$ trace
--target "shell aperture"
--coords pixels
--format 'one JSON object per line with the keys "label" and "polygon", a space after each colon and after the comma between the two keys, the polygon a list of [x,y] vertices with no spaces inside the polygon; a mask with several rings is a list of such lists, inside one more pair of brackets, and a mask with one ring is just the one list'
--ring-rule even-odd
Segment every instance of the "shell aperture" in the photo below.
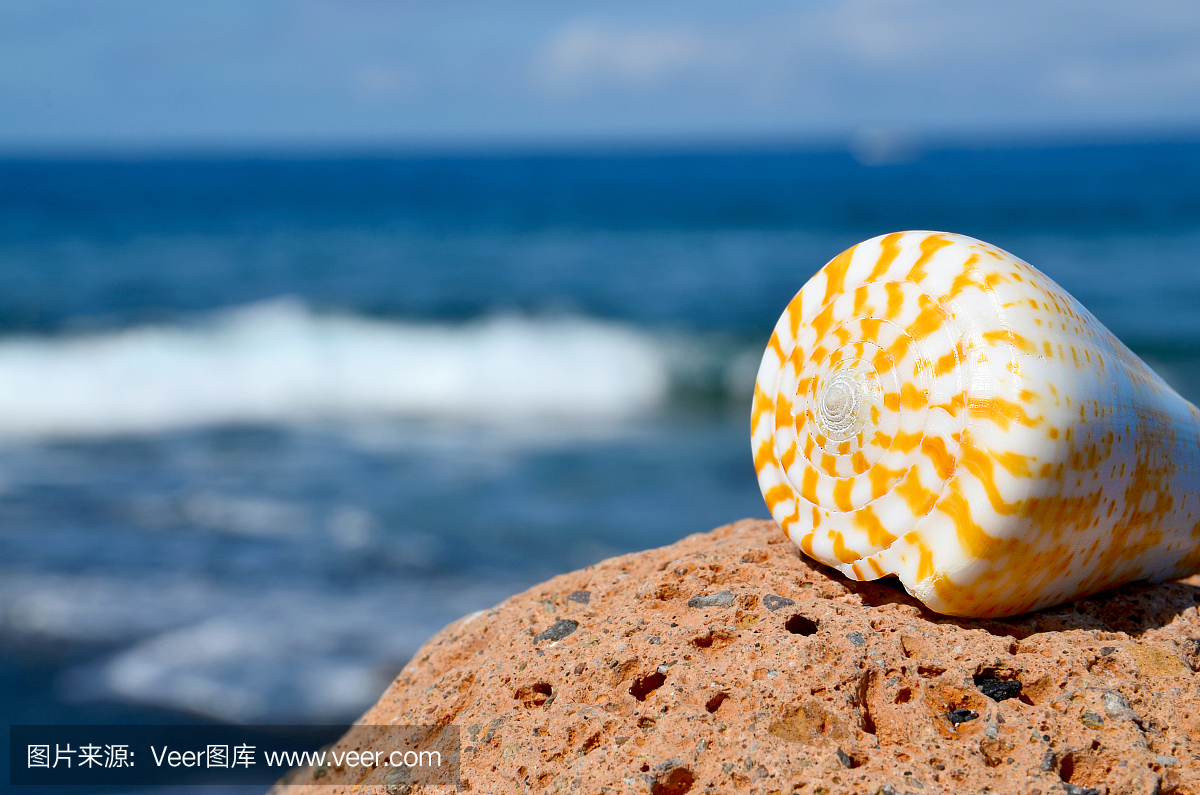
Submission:
{"label": "shell aperture", "polygon": [[1030,265],[996,247],[962,235],[914,231],[876,237],[841,253],[809,280],[792,300],[774,329],[757,375],[752,414],[752,446],[759,483],[772,516],[804,553],[860,581],[896,574],[907,590],[937,613],[995,618],[1035,610],[1138,579],[1160,581],[1200,572],[1200,410],[1182,398],[1061,287]]}

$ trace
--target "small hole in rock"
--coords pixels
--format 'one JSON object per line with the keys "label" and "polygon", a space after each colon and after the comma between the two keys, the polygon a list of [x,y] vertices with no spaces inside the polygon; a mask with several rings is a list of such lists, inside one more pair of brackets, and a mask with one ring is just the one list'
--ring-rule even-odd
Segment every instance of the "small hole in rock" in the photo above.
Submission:
{"label": "small hole in rock", "polygon": [[636,678],[630,688],[629,692],[639,701],[644,701],[650,693],[662,686],[665,681],[665,675],[657,672]]}
{"label": "small hole in rock", "polygon": [[580,749],[581,754],[586,755],[600,745],[601,733],[597,731],[583,743]]}
{"label": "small hole in rock", "polygon": [[1059,771],[1060,778],[1065,782],[1070,782],[1074,772],[1074,761],[1073,754],[1069,752],[1062,756]]}
{"label": "small hole in rock", "polygon": [[814,634],[818,631],[818,623],[800,614],[795,614],[788,619],[785,624],[786,630],[790,633],[805,636],[810,636]]}
{"label": "small hole in rock", "polygon": [[724,692],[718,692],[706,702],[705,708],[710,713],[716,713],[724,701],[728,698],[728,694]]}
{"label": "small hole in rock", "polygon": [[874,719],[870,711],[868,704],[863,703],[861,713],[861,724],[862,730],[868,734],[875,735],[877,730]]}
{"label": "small hole in rock", "polygon": [[640,767],[641,772],[648,772],[649,770],[649,765],[647,764],[643,764],[641,768]]}
{"label": "small hole in rock", "polygon": [[687,767],[676,767],[664,776],[659,777],[651,787],[651,795],[682,795],[690,790],[695,782],[695,775]]}
{"label": "small hole in rock", "polygon": [[541,682],[532,685],[519,688],[514,695],[516,699],[522,702],[525,706],[530,708],[542,706],[553,696],[552,686],[547,683]]}
{"label": "small hole in rock", "polygon": [[910,687],[903,687],[898,691],[894,702],[898,704],[908,703],[911,699],[912,693]]}
{"label": "small hole in rock", "polygon": [[713,642],[713,633],[711,630],[705,635],[696,637],[693,640],[694,645],[700,648],[708,648],[712,646]]}

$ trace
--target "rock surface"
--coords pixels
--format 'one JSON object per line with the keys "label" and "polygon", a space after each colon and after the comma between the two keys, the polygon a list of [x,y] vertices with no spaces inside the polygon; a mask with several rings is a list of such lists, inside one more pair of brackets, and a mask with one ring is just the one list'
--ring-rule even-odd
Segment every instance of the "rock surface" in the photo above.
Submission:
{"label": "rock surface", "polygon": [[[1016,619],[980,621],[935,616],[890,583],[857,583],[803,557],[772,521],[746,520],[665,547],[611,559],[561,576],[448,626],[428,642],[362,720],[366,724],[457,724],[462,731],[461,782],[472,792],[653,793],[921,793],[1200,793],[1200,579],[1155,586],[1135,585]],[[392,795],[411,790],[400,784],[386,787]],[[292,781],[313,782],[310,770]],[[410,791],[455,791],[431,786]]]}

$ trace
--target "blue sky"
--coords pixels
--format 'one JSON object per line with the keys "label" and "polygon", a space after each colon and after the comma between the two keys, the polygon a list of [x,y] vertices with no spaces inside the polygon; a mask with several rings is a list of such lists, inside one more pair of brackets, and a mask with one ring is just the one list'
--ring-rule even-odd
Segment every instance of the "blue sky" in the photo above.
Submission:
{"label": "blue sky", "polygon": [[310,2],[113,0],[81,2],[6,0],[0,8],[0,149],[270,146],[390,146],[711,139],[816,139],[891,135],[977,137],[1088,135],[1192,135],[1200,133],[1200,6],[1193,0],[1093,0],[1089,2],[937,0],[821,0],[785,2],[541,2],[314,0]]}

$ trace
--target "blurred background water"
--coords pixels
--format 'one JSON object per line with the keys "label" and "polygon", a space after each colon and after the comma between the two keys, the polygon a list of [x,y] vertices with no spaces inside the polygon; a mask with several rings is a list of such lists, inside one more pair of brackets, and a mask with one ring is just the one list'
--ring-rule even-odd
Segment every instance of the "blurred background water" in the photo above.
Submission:
{"label": "blurred background water", "polygon": [[13,720],[65,719],[152,706],[232,721],[346,721],[369,704],[422,640],[444,623],[550,576],[622,552],[654,546],[745,516],[765,516],[747,449],[748,404],[757,361],[780,309],[818,267],[846,246],[884,230],[920,227],[957,230],[997,243],[1045,269],[1194,400],[1200,395],[1200,144],[1130,144],[930,151],[902,164],[864,165],[846,151],[732,151],[614,155],[312,159],[29,160],[0,164],[0,622]]}
{"label": "blurred background water", "polygon": [[[1001,246],[1050,274],[1191,400],[1200,398],[1200,148],[1196,138],[1200,71],[1194,11],[1169,3],[1138,19],[1142,62],[1166,75],[1149,94],[1045,58],[1046,74],[1071,77],[1075,101],[1042,97],[1006,60],[968,62],[977,90],[910,113],[879,92],[891,80],[958,81],[918,58],[892,78],[888,45],[822,51],[835,86],[860,100],[804,98],[819,124],[778,110],[802,104],[794,90],[748,100],[749,122],[724,94],[705,119],[687,114],[713,99],[672,72],[700,62],[698,82],[741,73],[733,54],[715,68],[680,8],[659,38],[619,34],[633,11],[604,7],[616,22],[510,20],[511,26],[557,35],[534,56],[542,99],[502,112],[472,89],[414,106],[423,127],[394,108],[393,126],[351,115],[343,128],[330,127],[327,97],[296,94],[293,114],[254,106],[268,74],[285,99],[316,66],[285,78],[245,42],[207,48],[200,33],[181,62],[171,36],[241,13],[225,9],[197,22],[150,15],[126,31],[111,13],[79,24],[25,9],[0,65],[0,94],[17,113],[0,118],[0,715],[8,723],[112,723],[161,720],[348,723],[373,701],[412,653],[441,625],[557,573],[765,512],[754,478],[748,443],[749,395],[766,336],[789,299],[824,262],[861,239],[909,227],[964,232]],[[959,19],[949,5],[826,4],[826,29],[904,37],[921,18]],[[346,58],[353,85],[387,97],[406,73]],[[318,66],[372,38],[371,15],[327,26],[348,35],[316,54]],[[266,31],[267,55],[304,50],[306,37],[277,32],[266,4],[247,4]],[[419,56],[432,63],[492,34],[450,18],[445,50]],[[1116,22],[1081,34],[1077,51],[1108,56]],[[254,90],[214,99],[233,79],[220,62],[232,51]],[[580,110],[589,97],[619,114],[602,122]],[[772,74],[810,74],[813,65],[777,63]],[[452,134],[475,145],[439,148],[429,141]],[[1036,52],[1047,43],[1031,35],[1016,52]],[[737,35],[775,42],[762,25]],[[862,126],[883,119],[904,134]],[[148,78],[129,63],[164,68]]]}

